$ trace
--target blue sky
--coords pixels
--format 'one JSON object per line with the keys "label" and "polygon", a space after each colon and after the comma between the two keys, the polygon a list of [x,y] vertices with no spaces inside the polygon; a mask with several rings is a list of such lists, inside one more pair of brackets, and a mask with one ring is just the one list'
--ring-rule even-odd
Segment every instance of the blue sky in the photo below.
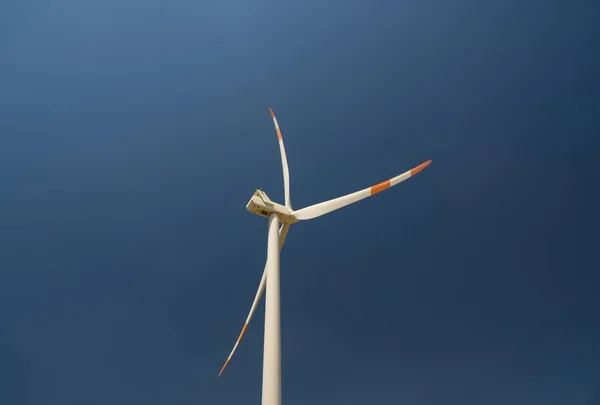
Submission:
{"label": "blue sky", "polygon": [[283,401],[287,404],[556,404],[600,404],[600,340],[596,208],[600,206],[595,158],[600,131],[598,6],[590,1],[375,1],[315,2],[223,1],[217,2],[112,0],[5,1],[0,7],[0,320],[0,404],[231,404],[260,402],[263,322],[263,304],[223,377],[215,378],[238,334],[255,293],[266,258],[267,220],[246,213],[245,204],[259,186],[275,201],[284,202],[278,143],[267,106],[273,106],[282,128],[290,167],[292,201],[296,209],[361,189],[433,159],[431,167],[396,188],[316,220],[293,226],[282,253]]}

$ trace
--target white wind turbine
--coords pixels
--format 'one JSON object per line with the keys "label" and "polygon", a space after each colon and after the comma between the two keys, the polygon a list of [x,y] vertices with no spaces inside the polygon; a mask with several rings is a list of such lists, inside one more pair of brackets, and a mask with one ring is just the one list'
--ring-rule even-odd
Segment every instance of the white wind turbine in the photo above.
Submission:
{"label": "white wind turbine", "polygon": [[[431,164],[430,160],[404,173],[378,184],[350,194],[297,210],[292,209],[290,198],[289,173],[285,150],[278,122],[271,108],[269,108],[274,123],[278,138],[282,162],[285,199],[285,205],[281,205],[270,200],[268,196],[261,189],[257,190],[251,198],[246,207],[249,212],[269,219],[267,260],[259,287],[243,328],[231,352],[219,373],[219,377],[230,361],[245,333],[266,286],[265,322],[262,389],[262,405],[281,405],[281,352],[280,329],[280,251],[286,238],[290,225],[299,221],[312,219],[328,213],[373,195],[396,185],[413,176]],[[280,221],[283,225],[278,229]]]}

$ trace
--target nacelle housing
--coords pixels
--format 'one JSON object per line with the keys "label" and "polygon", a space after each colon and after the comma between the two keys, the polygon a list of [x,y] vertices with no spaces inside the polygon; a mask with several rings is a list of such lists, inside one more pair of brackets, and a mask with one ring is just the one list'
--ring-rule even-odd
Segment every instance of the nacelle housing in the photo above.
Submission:
{"label": "nacelle housing", "polygon": [[299,221],[291,215],[292,210],[282,205],[274,202],[267,196],[265,192],[259,189],[253,195],[247,204],[246,207],[249,212],[266,218],[269,218],[271,214],[275,213],[279,218],[280,222],[289,224],[297,222]]}

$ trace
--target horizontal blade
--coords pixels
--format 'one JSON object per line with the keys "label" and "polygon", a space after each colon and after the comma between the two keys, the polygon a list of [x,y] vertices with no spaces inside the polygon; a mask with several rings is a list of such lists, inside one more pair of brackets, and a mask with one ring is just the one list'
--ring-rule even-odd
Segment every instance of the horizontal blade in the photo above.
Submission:
{"label": "horizontal blade", "polygon": [[306,220],[315,218],[331,212],[338,209],[366,198],[392,187],[406,180],[426,168],[432,162],[430,160],[402,174],[378,184],[351,194],[310,206],[296,211],[292,211],[291,215],[299,220]]}
{"label": "horizontal blade", "polygon": [[[266,285],[267,271],[267,266],[266,263],[261,280],[251,308],[243,327],[241,332],[233,348],[218,375],[219,378],[222,373],[227,366],[236,350],[239,344],[245,333],[264,291]],[[290,225],[288,224],[283,224],[279,231],[280,240],[279,245],[280,250],[281,250],[285,241]]]}

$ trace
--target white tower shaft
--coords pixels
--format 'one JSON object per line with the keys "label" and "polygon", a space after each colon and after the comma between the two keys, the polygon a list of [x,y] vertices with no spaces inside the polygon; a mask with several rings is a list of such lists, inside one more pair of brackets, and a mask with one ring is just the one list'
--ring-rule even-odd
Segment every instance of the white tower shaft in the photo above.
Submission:
{"label": "white tower shaft", "polygon": [[280,301],[280,261],[279,238],[279,219],[277,214],[271,214],[269,218],[268,248],[267,257],[267,270],[265,318],[262,394],[262,405],[281,405],[281,334]]}

